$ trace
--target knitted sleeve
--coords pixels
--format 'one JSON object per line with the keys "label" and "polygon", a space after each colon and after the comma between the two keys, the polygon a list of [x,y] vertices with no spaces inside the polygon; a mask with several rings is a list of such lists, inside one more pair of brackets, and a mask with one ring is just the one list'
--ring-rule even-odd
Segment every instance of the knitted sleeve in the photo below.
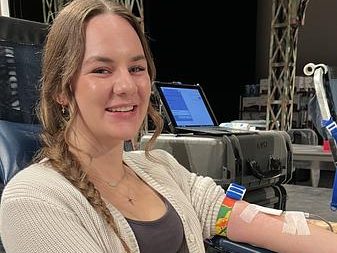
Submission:
{"label": "knitted sleeve", "polygon": [[42,253],[97,253],[110,252],[105,249],[103,231],[105,231],[104,223],[87,201],[68,181],[62,179],[60,175],[54,171],[48,171],[45,167],[44,169],[34,168],[27,168],[21,172],[9,182],[4,191],[2,196],[0,210],[0,227],[1,237],[6,253]]}
{"label": "knitted sleeve", "polygon": [[2,225],[1,237],[6,253],[39,252],[57,253],[76,252],[86,253],[93,252],[102,252],[90,235],[73,215],[55,207],[44,201],[37,199],[23,199],[18,198],[4,201],[2,210],[1,219]]}

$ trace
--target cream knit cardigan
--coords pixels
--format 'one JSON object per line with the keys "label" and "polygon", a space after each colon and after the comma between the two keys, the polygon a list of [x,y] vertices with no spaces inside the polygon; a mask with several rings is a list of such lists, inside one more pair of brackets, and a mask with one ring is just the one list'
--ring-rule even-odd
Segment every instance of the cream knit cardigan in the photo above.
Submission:
{"label": "cream knit cardigan", "polygon": [[[124,252],[121,242],[104,220],[89,203],[85,197],[66,179],[60,174],[50,167],[47,161],[32,165],[18,173],[6,186],[2,196],[0,210],[0,231],[2,240],[7,253],[115,253]],[[124,152],[123,160],[141,178],[169,201],[175,209],[180,217],[183,224],[185,235],[184,244],[180,252],[189,252],[194,253],[205,252],[203,239],[215,233],[214,226],[220,205],[224,196],[224,190],[215,184],[211,178],[198,176],[182,167],[170,154],[162,150],[152,150],[151,154],[157,162],[146,159],[143,151]],[[140,252],[134,234],[126,220],[119,211],[110,204],[107,204],[122,235],[133,253]]]}

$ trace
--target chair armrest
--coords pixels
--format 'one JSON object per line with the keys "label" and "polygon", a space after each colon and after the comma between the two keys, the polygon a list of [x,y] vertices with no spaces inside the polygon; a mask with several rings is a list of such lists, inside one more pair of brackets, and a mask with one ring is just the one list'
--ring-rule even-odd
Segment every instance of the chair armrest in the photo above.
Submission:
{"label": "chair armrest", "polygon": [[205,240],[205,246],[207,250],[208,253],[275,253],[275,252],[262,248],[251,245],[246,243],[236,242],[232,241],[227,238],[219,236],[215,236],[213,237]]}

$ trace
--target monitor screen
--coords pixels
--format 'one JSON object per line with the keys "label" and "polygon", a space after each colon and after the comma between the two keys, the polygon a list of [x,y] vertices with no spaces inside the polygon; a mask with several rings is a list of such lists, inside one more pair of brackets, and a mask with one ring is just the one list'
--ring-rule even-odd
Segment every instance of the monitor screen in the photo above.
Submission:
{"label": "monitor screen", "polygon": [[161,100],[170,119],[174,125],[179,127],[190,126],[216,126],[217,122],[214,115],[200,86],[198,85],[169,84],[166,83],[158,83],[155,85],[158,94]]}

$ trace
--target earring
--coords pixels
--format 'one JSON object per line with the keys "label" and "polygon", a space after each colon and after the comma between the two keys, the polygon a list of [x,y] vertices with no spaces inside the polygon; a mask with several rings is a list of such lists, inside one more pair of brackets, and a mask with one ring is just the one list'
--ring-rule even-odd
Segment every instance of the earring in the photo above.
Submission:
{"label": "earring", "polygon": [[64,105],[60,105],[62,106],[61,112],[62,110],[62,114],[65,114],[65,106]]}

